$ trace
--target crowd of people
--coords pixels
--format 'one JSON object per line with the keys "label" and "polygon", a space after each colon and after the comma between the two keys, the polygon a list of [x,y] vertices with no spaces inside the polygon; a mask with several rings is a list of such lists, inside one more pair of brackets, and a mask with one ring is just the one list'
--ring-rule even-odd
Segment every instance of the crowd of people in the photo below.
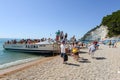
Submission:
{"label": "crowd of people", "polygon": [[112,48],[116,48],[117,42],[115,41],[110,40],[108,44],[110,49],[112,46]]}
{"label": "crowd of people", "polygon": [[[60,46],[61,50],[61,56],[63,60],[63,64],[64,62],[66,64],[68,60],[68,52],[69,54],[69,55],[73,57],[76,61],[79,61],[80,55],[79,55],[81,47],[82,49],[83,43],[77,42],[76,42],[68,44],[65,43],[65,41],[62,41]],[[94,54],[97,49],[99,48],[99,45],[97,41],[94,41],[87,47],[89,51],[88,50],[89,56],[90,54],[92,58],[94,58]]]}
{"label": "crowd of people", "polygon": [[80,44],[79,46],[77,42],[76,43],[68,44],[68,47],[66,43],[65,45],[65,41],[62,41],[60,46],[61,50],[61,56],[63,59],[63,63],[67,63],[66,62],[68,59],[68,54],[66,53],[71,53],[69,55],[73,56],[76,61],[78,61],[80,48]]}
{"label": "crowd of people", "polygon": [[9,40],[6,42],[4,43],[7,44],[32,44],[45,41],[48,40],[48,41],[52,41],[54,39],[48,38],[49,39],[45,38],[40,38],[42,39],[23,39],[19,40],[13,39],[15,40]]}
{"label": "crowd of people", "polygon": [[[80,51],[80,49],[84,47],[82,46],[86,46],[87,49],[88,47],[88,54],[92,57],[90,58],[94,58],[94,53],[95,55],[96,50],[98,50],[100,45],[99,46],[100,43],[99,42],[95,40],[96,41],[93,41],[88,44],[86,44],[79,42],[73,41],[75,42],[69,43],[68,47],[65,46],[67,46],[67,43],[66,45],[64,41],[62,42],[60,47],[61,49],[61,56],[63,59],[63,63],[67,63],[65,62],[69,59],[68,58],[67,54],[68,56],[67,52],[68,53],[72,56],[73,56],[73,58],[77,61],[78,61],[80,57],[80,53],[79,55]],[[118,42],[114,40],[109,40],[108,44],[109,48],[116,48],[117,46],[117,44]],[[67,51],[66,52],[66,48],[69,50]]]}
{"label": "crowd of people", "polygon": [[56,39],[54,39],[58,42],[61,41],[65,41],[66,43],[68,35],[66,32],[64,35],[64,32],[59,30],[56,32]]}

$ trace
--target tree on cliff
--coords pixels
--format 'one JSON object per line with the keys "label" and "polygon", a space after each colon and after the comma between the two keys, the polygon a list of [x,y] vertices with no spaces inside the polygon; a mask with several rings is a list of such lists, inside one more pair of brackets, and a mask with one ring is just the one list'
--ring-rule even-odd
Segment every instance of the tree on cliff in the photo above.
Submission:
{"label": "tree on cliff", "polygon": [[105,25],[108,27],[109,32],[108,33],[108,37],[111,37],[120,35],[120,10],[119,10],[115,12],[114,12],[110,15],[108,15],[104,17],[103,16],[102,23],[100,24]]}

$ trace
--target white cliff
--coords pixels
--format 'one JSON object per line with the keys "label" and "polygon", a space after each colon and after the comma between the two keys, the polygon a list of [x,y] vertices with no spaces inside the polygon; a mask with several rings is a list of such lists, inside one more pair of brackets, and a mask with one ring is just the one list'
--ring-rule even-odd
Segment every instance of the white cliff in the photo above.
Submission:
{"label": "white cliff", "polygon": [[85,38],[85,40],[105,40],[108,32],[107,27],[108,26],[102,26],[104,25],[101,26],[90,32],[89,32]]}

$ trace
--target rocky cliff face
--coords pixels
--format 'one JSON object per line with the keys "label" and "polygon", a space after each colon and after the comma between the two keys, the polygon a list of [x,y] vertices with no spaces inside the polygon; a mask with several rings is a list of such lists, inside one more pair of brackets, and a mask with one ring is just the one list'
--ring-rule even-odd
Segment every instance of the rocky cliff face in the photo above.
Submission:
{"label": "rocky cliff face", "polygon": [[106,37],[108,32],[107,27],[108,26],[102,26],[104,25],[100,26],[99,26],[89,31],[83,36],[82,40],[104,40]]}

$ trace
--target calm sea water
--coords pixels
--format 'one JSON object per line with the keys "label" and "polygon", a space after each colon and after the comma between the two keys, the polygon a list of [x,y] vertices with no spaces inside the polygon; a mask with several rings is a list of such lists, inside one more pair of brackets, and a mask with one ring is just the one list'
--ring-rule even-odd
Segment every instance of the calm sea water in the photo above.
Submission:
{"label": "calm sea water", "polygon": [[1,38],[3,39],[0,38],[0,69],[15,65],[23,63],[34,60],[45,57],[38,54],[29,53],[15,52],[4,50],[3,45],[5,41],[6,41],[11,39],[5,39]]}

